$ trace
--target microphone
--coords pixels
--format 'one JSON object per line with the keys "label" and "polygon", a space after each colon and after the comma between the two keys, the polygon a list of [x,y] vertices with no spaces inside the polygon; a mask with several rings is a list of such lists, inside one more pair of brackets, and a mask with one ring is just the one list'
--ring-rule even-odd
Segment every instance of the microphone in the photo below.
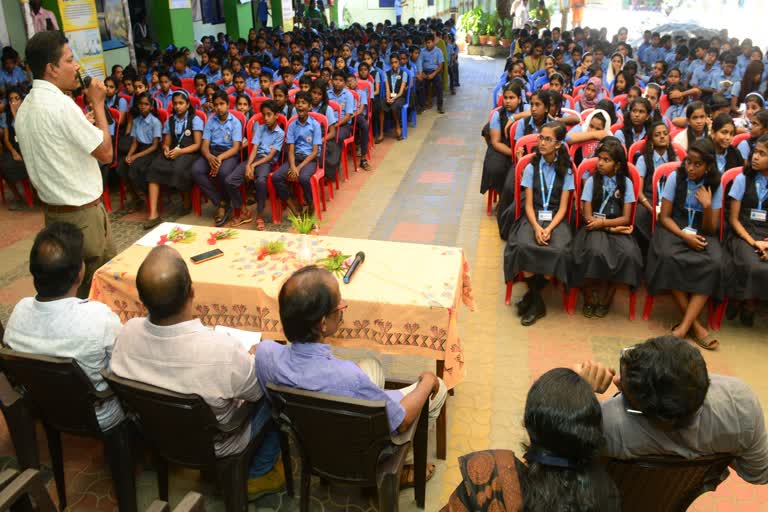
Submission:
{"label": "microphone", "polygon": [[[93,78],[89,75],[85,74],[83,70],[80,71],[82,72],[78,74],[84,94],[86,89],[90,87]],[[114,120],[110,113],[109,108],[105,108],[105,115],[108,125],[114,123]]]}
{"label": "microphone", "polygon": [[363,251],[359,251],[356,255],[354,259],[343,278],[343,282],[348,285],[354,273],[360,265],[364,262],[365,258],[365,254]]}

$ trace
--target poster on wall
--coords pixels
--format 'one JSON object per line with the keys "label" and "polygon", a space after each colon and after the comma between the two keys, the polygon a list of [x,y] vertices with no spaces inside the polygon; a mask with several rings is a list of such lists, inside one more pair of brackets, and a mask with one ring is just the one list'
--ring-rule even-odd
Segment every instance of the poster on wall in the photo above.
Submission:
{"label": "poster on wall", "polygon": [[104,0],[104,7],[106,26],[112,40],[118,40],[124,44],[129,45],[128,30],[129,30],[122,4],[122,0]]}
{"label": "poster on wall", "polygon": [[169,0],[170,3],[169,6],[170,9],[190,9],[191,7],[191,1],[189,0]]}
{"label": "poster on wall", "polygon": [[283,32],[293,31],[293,27],[294,15],[295,15],[292,2],[284,0],[282,3],[282,19],[283,21],[282,26]]}
{"label": "poster on wall", "polygon": [[96,9],[95,0],[58,0],[62,21],[62,28],[68,40],[77,61],[87,74],[93,77],[102,79],[106,77],[102,43]]}

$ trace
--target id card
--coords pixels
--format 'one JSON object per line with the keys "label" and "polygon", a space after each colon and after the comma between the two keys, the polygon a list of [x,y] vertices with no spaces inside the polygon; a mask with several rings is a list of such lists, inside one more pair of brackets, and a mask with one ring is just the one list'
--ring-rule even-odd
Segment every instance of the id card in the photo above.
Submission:
{"label": "id card", "polygon": [[396,92],[392,92],[391,95],[392,99],[393,98],[397,97],[397,93]]}
{"label": "id card", "polygon": [[762,222],[766,222],[767,219],[766,210],[756,209],[751,209],[750,212],[750,220],[755,221]]}
{"label": "id card", "polygon": [[655,208],[656,212],[656,215],[659,216],[661,212],[661,204],[657,204]]}
{"label": "id card", "polygon": [[602,220],[606,219],[606,215],[604,213],[594,212],[592,216],[596,219],[600,219]]}
{"label": "id card", "polygon": [[688,226],[684,228],[683,227],[682,231],[687,234],[690,234],[697,235],[698,232],[697,229]]}
{"label": "id card", "polygon": [[549,210],[539,210],[538,213],[538,221],[542,222],[543,221],[552,221],[553,217],[553,212]]}

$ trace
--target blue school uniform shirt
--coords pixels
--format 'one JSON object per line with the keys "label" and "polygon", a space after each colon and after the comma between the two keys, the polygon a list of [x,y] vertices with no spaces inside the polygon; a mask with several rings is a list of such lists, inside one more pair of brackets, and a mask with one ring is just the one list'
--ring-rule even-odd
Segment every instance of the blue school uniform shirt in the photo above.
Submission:
{"label": "blue school uniform shirt", "polygon": [[16,66],[9,72],[4,69],[0,69],[0,83],[5,90],[9,87],[18,87],[22,83],[27,81],[27,77],[25,73],[20,67]]}
{"label": "blue school uniform shirt", "polygon": [[203,140],[210,140],[210,147],[220,147],[231,148],[234,142],[242,142],[242,124],[232,113],[228,113],[226,120],[222,122],[217,115],[213,115],[206,123],[203,132]]}
{"label": "blue school uniform shirt", "polygon": [[690,84],[696,86],[717,89],[717,85],[714,79],[722,72],[719,66],[715,64],[709,69],[702,65],[698,67],[693,73],[691,77]]}
{"label": "blue school uniform shirt", "polygon": [[[746,177],[744,174],[740,174],[733,180],[729,195],[729,197],[738,201],[742,201],[746,188]],[[758,173],[755,177],[755,186],[758,193],[758,198],[763,195],[764,199],[762,206],[762,209],[766,209],[768,205],[768,196],[765,195],[768,188],[768,177]]]}
{"label": "blue school uniform shirt", "polygon": [[320,105],[317,106],[313,107],[312,106],[311,111],[325,115],[328,121],[328,127],[332,126],[338,122],[338,118],[334,109],[329,105],[326,108],[325,112],[319,112]]}
{"label": "blue school uniform shirt", "polygon": [[[190,129],[190,132],[197,131],[203,132],[204,128],[203,122],[197,115],[193,116],[191,126],[186,126],[186,113],[180,120],[177,115],[174,129],[176,137]],[[162,134],[166,135],[170,134],[170,118],[164,123],[163,127]]]}
{"label": "blue school uniform shirt", "polygon": [[273,130],[269,130],[266,124],[258,124],[253,134],[251,141],[254,145],[258,146],[257,151],[257,156],[263,156],[268,155],[273,148],[276,152],[273,162],[277,160],[282,149],[285,134],[282,128],[276,124]]}
{"label": "blue school uniform shirt", "polygon": [[712,81],[712,87],[718,91],[722,88],[721,82],[728,80],[732,82],[732,85],[729,87],[722,93],[725,98],[729,100],[734,96],[734,89],[737,83],[739,84],[739,88],[736,91],[736,96],[740,91],[740,82],[735,72],[735,70],[730,76],[726,76],[724,72],[720,69],[718,73],[714,74]]}
{"label": "blue school uniform shirt", "polygon": [[410,59],[409,60],[409,64],[412,64],[417,73],[423,73],[423,62],[420,53],[420,55],[415,62]]}
{"label": "blue school uniform shirt", "polygon": [[[548,185],[552,179],[556,171],[555,170],[556,160],[551,164],[548,163],[542,158],[539,165],[540,169],[543,173],[545,182]],[[524,170],[521,182],[521,187],[530,189],[533,185],[534,181],[534,169],[532,164],[528,164]],[[563,190],[569,191],[575,189],[574,177],[572,172],[570,171],[566,175],[563,182]]]}
{"label": "blue school uniform shirt", "polygon": [[174,69],[171,73],[170,72],[171,77],[176,77],[181,80],[181,79],[190,78],[194,78],[196,74],[193,70],[188,67],[187,66],[183,72],[179,72]]}
{"label": "blue school uniform shirt", "polygon": [[148,114],[146,117],[140,116],[134,119],[130,135],[142,144],[151,144],[154,138],[160,138],[161,136],[162,128],[159,119],[152,114]]}
{"label": "blue school uniform shirt", "polygon": [[539,130],[534,121],[533,116],[520,121],[517,126],[515,133],[515,140],[518,140],[525,135],[525,124],[532,126],[531,134],[538,134]]}
{"label": "blue school uniform shirt", "polygon": [[[111,136],[115,137],[115,132],[116,124],[114,121],[108,125],[108,130]],[[6,116],[2,116],[3,119],[2,124],[0,127],[5,128],[5,122],[4,117]]]}
{"label": "blue school uniform shirt", "polygon": [[635,142],[642,140],[646,137],[646,130],[644,126],[642,130],[638,136],[633,128],[632,133],[633,140],[628,142],[625,138],[625,135],[623,129],[618,129],[614,135],[617,138],[628,148]]}
{"label": "blue school uniform shirt", "polygon": [[209,70],[208,69],[205,73],[207,77],[209,83],[215,83],[222,79],[222,75],[220,70],[214,73]]}
{"label": "blue school uniform shirt", "polygon": [[667,119],[671,121],[678,117],[685,117],[686,104],[685,103],[678,105],[670,105],[664,115]]}
{"label": "blue school uniform shirt", "polygon": [[[500,112],[501,111],[497,110],[493,112],[489,125],[489,128],[493,130],[498,130],[502,131],[503,127],[501,127],[500,118]],[[508,119],[512,119],[512,117],[516,112],[506,111]]]}
{"label": "blue school uniform shirt", "polygon": [[246,76],[245,83],[246,81],[246,88],[247,88],[254,92],[258,91],[261,89],[260,82],[260,78],[258,77],[254,78],[250,76]]}
{"label": "blue school uniform shirt", "polygon": [[689,80],[697,70],[704,67],[706,65],[702,59],[698,59],[690,60],[689,58],[687,69],[688,76]]}
{"label": "blue school uniform shirt", "polygon": [[[687,182],[687,194],[685,203],[685,207],[700,212],[704,211],[701,204],[695,197],[695,192],[703,185],[704,180],[697,184],[684,177]],[[676,189],[677,171],[673,171],[669,176],[664,187],[662,194],[662,198],[674,203]],[[719,186],[713,194],[712,201],[712,209],[721,210],[723,197],[722,191],[723,187]]]}
{"label": "blue school uniform shirt", "polygon": [[169,89],[167,93],[160,91],[154,96],[157,101],[159,101],[163,109],[167,109],[171,103],[174,90]]}
{"label": "blue school uniform shirt", "polygon": [[737,149],[740,153],[742,156],[745,161],[749,158],[749,154],[751,150],[751,148],[748,140],[743,140],[737,145]]}
{"label": "blue school uniform shirt", "polygon": [[120,97],[116,94],[111,98],[107,97],[105,103],[107,107],[114,108],[118,109],[121,113],[125,113],[129,107],[127,102],[124,98]]}
{"label": "blue school uniform shirt", "polygon": [[[603,176],[603,199],[604,199],[614,193],[617,189],[616,177]],[[594,177],[590,175],[584,186],[581,197],[581,201],[588,202],[592,202],[593,198],[594,184]],[[625,177],[625,185],[624,202],[625,204],[634,203],[636,200],[632,181],[629,177]]]}
{"label": "blue school uniform shirt", "polygon": [[422,62],[423,73],[433,73],[441,63],[444,63],[444,58],[441,50],[435,46],[431,51],[423,48],[420,53],[420,58]]}
{"label": "blue school uniform shirt", "polygon": [[294,144],[294,150],[296,155],[309,155],[314,145],[322,147],[323,139],[322,130],[320,124],[310,116],[303,125],[298,119],[289,125],[286,140],[286,144]]}
{"label": "blue school uniform shirt", "polygon": [[355,111],[355,100],[350,91],[344,87],[338,95],[332,88],[328,90],[329,100],[337,102],[341,107],[341,111],[343,115],[350,115],[350,119],[346,124],[352,124],[352,116]]}
{"label": "blue school uniform shirt", "polygon": [[[658,152],[654,151],[653,154],[652,159],[654,167],[654,172],[658,166],[668,162],[668,155],[666,151],[660,155]],[[641,153],[635,165],[638,171],[639,176],[644,178],[648,171],[644,157]]]}

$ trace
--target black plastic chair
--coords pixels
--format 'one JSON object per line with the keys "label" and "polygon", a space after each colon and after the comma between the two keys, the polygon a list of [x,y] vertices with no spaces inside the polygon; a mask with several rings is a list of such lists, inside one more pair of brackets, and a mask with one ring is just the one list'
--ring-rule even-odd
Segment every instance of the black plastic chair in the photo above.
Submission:
{"label": "black plastic chair", "polygon": [[[298,447],[301,461],[301,479],[300,512],[308,512],[309,505],[311,474],[328,481],[369,488],[374,487],[378,489],[379,511],[398,511],[401,474],[409,449],[414,446],[415,496],[418,507],[423,509],[425,504],[428,421],[428,400],[408,431],[397,435],[392,434],[384,402],[360,400],[301,390],[272,384],[267,385],[273,409],[273,417],[284,432],[292,434]],[[387,388],[405,387],[407,383],[388,383]]]}
{"label": "black plastic chair", "polygon": [[226,425],[219,424],[209,405],[199,395],[178,393],[120,377],[106,370],[101,371],[104,376],[127,410],[135,414],[144,438],[151,446],[158,458],[158,483],[160,500],[168,501],[168,462],[191,468],[212,471],[216,476],[218,485],[224,497],[227,512],[239,512],[246,510],[248,502],[247,491],[248,469],[253,454],[264,438],[267,431],[272,425],[271,420],[251,441],[245,450],[238,454],[218,458],[215,453],[215,443],[222,436],[232,435],[248,425],[257,404],[242,407]]}
{"label": "black plastic chair", "polygon": [[64,509],[67,503],[61,437],[62,432],[81,436],[103,439],[107,460],[111,471],[120,512],[133,512],[137,511],[134,468],[133,443],[134,428],[130,421],[126,420],[106,431],[101,430],[93,407],[114,396],[111,390],[97,391],[74,359],[45,356],[18,352],[3,347],[0,351],[0,364],[10,382],[15,385],[35,415],[40,418],[45,428],[59,500],[59,508]]}
{"label": "black plastic chair", "polygon": [[606,463],[608,472],[616,484],[620,493],[623,512],[684,512],[703,493],[715,490],[730,474],[728,467],[734,460],[733,455],[718,454],[691,460],[676,456],[651,456],[629,460],[607,459]]}
{"label": "black plastic chair", "polygon": [[39,454],[37,445],[35,421],[23,396],[15,390],[4,374],[0,373],[0,407],[7,425],[16,453],[18,465],[22,469],[40,469]]}
{"label": "black plastic chair", "polygon": [[37,512],[58,512],[50,497],[38,470],[28,469],[20,474],[14,470],[5,470],[0,476],[0,511],[33,510]]}
{"label": "black plastic chair", "polygon": [[[173,510],[173,512],[205,512],[205,505],[203,496],[198,493],[193,492],[189,492]],[[146,512],[170,512],[170,506],[166,501],[156,500],[147,508]]]}

